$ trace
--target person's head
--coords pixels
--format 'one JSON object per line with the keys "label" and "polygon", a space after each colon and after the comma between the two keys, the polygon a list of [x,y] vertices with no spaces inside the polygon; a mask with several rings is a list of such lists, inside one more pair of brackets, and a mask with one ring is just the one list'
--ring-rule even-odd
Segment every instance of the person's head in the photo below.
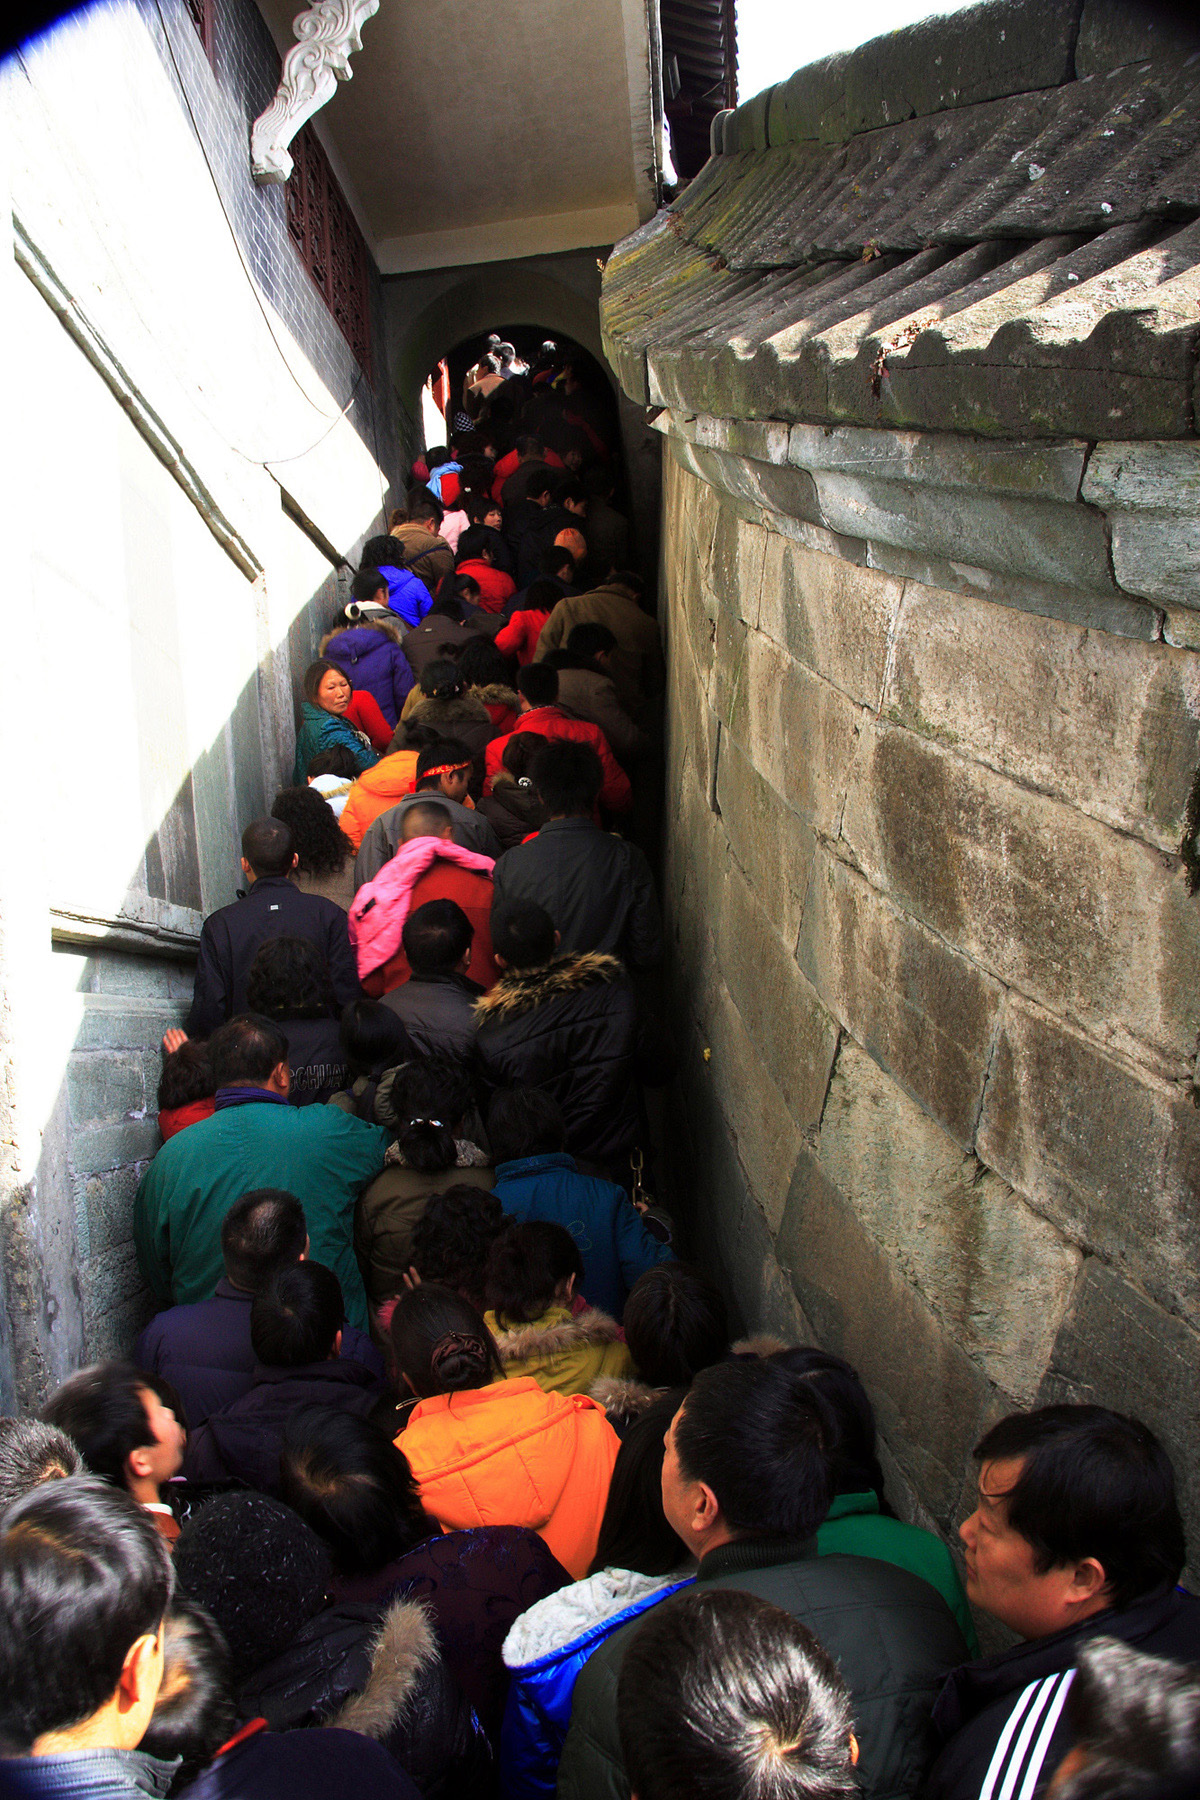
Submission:
{"label": "person's head", "polygon": [[966,1551],[968,1598],[1027,1639],[1049,1636],[1109,1607],[1122,1609],[1161,1583],[1175,1583],[1187,1556],[1171,1461],[1154,1435],[1142,1423],[1099,1406],[1060,1404],[1005,1417],[982,1438],[973,1452],[980,1465],[977,1506],[959,1529]]}
{"label": "person's head", "polygon": [[785,1610],[747,1592],[692,1588],[651,1608],[633,1637],[622,1664],[617,1690],[618,1727],[629,1786],[641,1800],[834,1800],[852,1800],[861,1792],[854,1773],[858,1747],[852,1736],[851,1698],[836,1664],[807,1627]]}
{"label": "person's head", "polygon": [[[464,615],[463,608],[477,609],[480,605],[482,593],[478,582],[473,576],[459,573],[455,575],[453,585],[454,599],[456,603],[452,616],[460,622]],[[440,602],[436,610],[447,610]]]}
{"label": "person's head", "polygon": [[429,901],[415,908],[407,917],[402,929],[402,945],[412,973],[423,976],[444,975],[465,971],[470,958],[475,929],[461,907],[450,899]]}
{"label": "person's head", "polygon": [[221,1225],[221,1243],[224,1271],[230,1283],[243,1292],[259,1295],[277,1272],[299,1263],[308,1252],[308,1232],[303,1208],[297,1196],[283,1189],[258,1188],[243,1193],[229,1208]]}
{"label": "person's head", "polygon": [[253,1300],[250,1312],[251,1344],[259,1363],[270,1368],[296,1368],[338,1357],[345,1311],[341,1285],[332,1270],[308,1259],[277,1270]]}
{"label": "person's head", "polygon": [[456,700],[465,692],[466,684],[457,661],[439,657],[430,661],[421,672],[419,683],[423,695],[427,698],[442,701]]}
{"label": "person's head", "polygon": [[435,535],[439,532],[444,514],[444,506],[429,488],[422,486],[413,490],[408,496],[407,521],[424,527]]}
{"label": "person's head", "polygon": [[65,1432],[56,1427],[34,1418],[0,1417],[0,1514],[16,1500],[43,1482],[75,1476],[83,1472],[84,1464],[79,1448]]}
{"label": "person's head", "polygon": [[464,645],[459,658],[459,669],[468,687],[511,686],[512,668],[510,661],[501,653],[492,639],[482,635],[471,639]]}
{"label": "person's head", "polygon": [[640,1377],[651,1386],[688,1386],[696,1373],[723,1359],[729,1347],[728,1311],[721,1290],[698,1270],[676,1262],[655,1266],[637,1279],[626,1301],[623,1318],[627,1344]]}
{"label": "person's head", "polygon": [[174,1549],[175,1570],[182,1589],[214,1618],[229,1648],[237,1685],[288,1649],[306,1623],[324,1608],[330,1573],[330,1557],[318,1536],[287,1506],[254,1492],[221,1494],[197,1510],[185,1524]]}
{"label": "person's head", "polygon": [[325,658],[318,658],[307,667],[303,679],[303,690],[306,700],[323,710],[336,716],[344,715],[352,695],[352,688],[344,673],[337,664]]}
{"label": "person's head", "polygon": [[606,665],[617,645],[616,635],[608,627],[599,621],[583,621],[573,627],[568,636],[566,648],[574,656],[587,658],[602,667]]}
{"label": "person's head", "polygon": [[[351,592],[353,601],[387,607],[389,598],[388,581],[378,567],[363,567],[354,576],[351,583]],[[393,557],[399,554],[393,543]]]}
{"label": "person's head", "polygon": [[583,534],[578,528],[566,527],[557,534],[554,541],[556,546],[564,547],[570,553],[574,566],[582,563],[587,554],[587,543]]}
{"label": "person's head", "polygon": [[[573,584],[575,568],[575,558],[566,546],[555,543],[544,550],[539,561],[539,576],[551,582]],[[555,604],[560,595],[555,588]]]}
{"label": "person's head", "polygon": [[500,530],[503,522],[503,508],[490,494],[482,493],[470,495],[465,509],[471,522],[469,529],[481,527],[491,530]]}
{"label": "person's head", "polygon": [[126,1488],[137,1500],[156,1500],[159,1486],[177,1473],[182,1463],[187,1433],[170,1407],[164,1405],[149,1376],[129,1363],[111,1361],[90,1366],[73,1375],[57,1389],[41,1410],[42,1421],[63,1431],[77,1445],[89,1470],[114,1486]]}
{"label": "person's head", "polygon": [[457,549],[457,561],[459,565],[468,561],[482,561],[490,565],[494,564],[496,557],[495,541],[491,529],[484,525],[472,525],[459,537]]}
{"label": "person's head", "polygon": [[592,817],[603,785],[603,769],[598,754],[591,745],[568,739],[550,739],[532,764],[532,780],[550,818]]}
{"label": "person's head", "polygon": [[565,473],[558,478],[555,496],[556,501],[559,506],[581,518],[586,516],[587,508],[587,493],[581,481],[572,473]]}
{"label": "person's head", "polygon": [[531,901],[515,901],[493,906],[490,921],[494,959],[501,968],[512,968],[519,971],[540,967],[550,962],[556,953],[559,936],[549,915],[542,907]]}
{"label": "person's head", "polygon": [[542,803],[534,788],[532,770],[538,754],[550,740],[540,733],[528,731],[510,733],[501,754],[502,770],[528,791],[540,808]]}
{"label": "person's head", "polygon": [[835,1494],[856,1494],[873,1491],[882,1503],[884,1496],[884,1476],[876,1454],[876,1426],[874,1410],[856,1370],[840,1357],[813,1347],[797,1347],[775,1352],[771,1359],[819,1387],[837,1421],[837,1436],[832,1455],[833,1490]]}
{"label": "person's head", "polygon": [[216,1090],[208,1044],[188,1039],[173,1052],[164,1055],[157,1093],[157,1104],[160,1112],[173,1110],[212,1096]]}
{"label": "person's head", "polygon": [[367,540],[363,547],[360,565],[360,569],[378,571],[383,568],[400,566],[403,561],[403,553],[396,538],[390,533],[375,536]]}
{"label": "person's head", "polygon": [[479,1311],[457,1291],[439,1283],[423,1281],[421,1285],[400,1295],[391,1319],[390,1334],[395,1364],[409,1387],[420,1398],[481,1388],[502,1377],[502,1367],[494,1341]]}
{"label": "person's head", "polygon": [[591,1573],[610,1567],[634,1570],[646,1575],[665,1575],[678,1567],[687,1554],[663,1511],[661,1479],[666,1433],[685,1395],[682,1389],[672,1389],[657,1397],[627,1428],[615,1462]]}
{"label": "person's head", "polygon": [[491,1245],[485,1270],[484,1291],[487,1304],[502,1331],[534,1322],[553,1306],[569,1306],[584,1276],[583,1258],[571,1233],[558,1223],[543,1220],[509,1221]]}
{"label": "person's head", "polygon": [[450,460],[450,453],[447,445],[438,445],[426,449],[424,456],[426,465],[431,473]]}
{"label": "person's head", "polygon": [[419,752],[416,768],[416,791],[435,793],[460,805],[464,802],[469,788],[472,765],[471,755],[466,746],[456,739],[446,738],[425,747]]}
{"label": "person's head", "polygon": [[502,1204],[493,1193],[463,1182],[431,1196],[413,1232],[411,1261],[424,1281],[438,1282],[460,1293],[472,1305],[481,1310],[485,1303],[484,1280],[489,1252],[504,1223]]}
{"label": "person's head", "polygon": [[665,1515],[691,1554],[698,1556],[737,1538],[771,1537],[807,1541],[826,1517],[831,1497],[830,1448],[836,1437],[836,1422],[821,1394],[808,1382],[769,1359],[740,1359],[708,1367],[697,1375],[668,1432],[662,1472],[662,1496]]}
{"label": "person's head", "polygon": [[284,1429],[280,1465],[280,1495],[325,1542],[336,1566],[343,1574],[371,1574],[398,1558],[436,1529],[421,1506],[419,1490],[404,1455],[382,1428],[372,1420],[332,1407],[309,1404],[292,1413]]}
{"label": "person's head", "polygon": [[520,696],[522,712],[531,711],[552,705],[557,701],[559,685],[558,671],[545,662],[533,662],[519,669],[517,677],[517,691]]}
{"label": "person's head", "polygon": [[359,772],[354,755],[345,744],[337,744],[320,751],[307,763],[305,772],[307,780],[311,781],[322,775],[333,775],[343,780],[354,782]]}
{"label": "person's head", "polygon": [[547,613],[551,612],[561,597],[561,588],[558,582],[544,577],[539,577],[526,590],[524,605],[526,610]]}
{"label": "person's head", "polygon": [[549,469],[545,471],[537,471],[528,479],[525,490],[527,499],[535,504],[544,508],[549,505],[555,488],[555,478]]}
{"label": "person's head", "polygon": [[150,1721],[139,1748],[145,1753],[164,1760],[183,1759],[175,1781],[183,1785],[192,1779],[234,1735],[239,1721],[229,1650],[216,1622],[203,1608],[177,1594],[164,1621],[164,1656],[163,1679]]}
{"label": "person's head", "polygon": [[316,944],[308,938],[280,936],[267,939],[259,946],[246,978],[247,1005],[253,1012],[275,1019],[307,1019],[330,1018],[336,1015],[337,1004],[328,962]]}
{"label": "person's head", "polygon": [[398,1066],[376,1093],[376,1118],[393,1132],[404,1164],[422,1173],[440,1173],[457,1166],[456,1136],[472,1103],[471,1083],[461,1064],[445,1056],[415,1058]]}
{"label": "person's head", "polygon": [[[349,840],[339,827],[336,816],[328,803],[316,789],[303,786],[285,788],[277,794],[272,806],[272,816],[290,828],[298,868],[302,873],[320,876],[339,873],[353,853]],[[346,757],[351,754],[343,747]]]}
{"label": "person's head", "polygon": [[297,859],[295,841],[290,827],[282,820],[272,817],[253,821],[243,831],[241,844],[243,872],[253,879],[268,879],[286,876],[296,864]]}
{"label": "person's head", "polygon": [[244,1086],[261,1086],[286,1096],[290,1090],[287,1038],[276,1023],[262,1015],[246,1013],[236,1015],[215,1031],[209,1041],[209,1051],[216,1091],[229,1087]]}
{"label": "person's head", "polygon": [[45,1754],[77,1748],[132,1750],[138,1745],[149,1722],[162,1677],[162,1624],[173,1593],[174,1577],[169,1553],[146,1513],[127,1496],[95,1478],[76,1476],[39,1485],[12,1504],[0,1520],[0,1740],[12,1752]]}
{"label": "person's head", "polygon": [[405,809],[400,822],[400,837],[403,844],[422,837],[449,839],[453,834],[453,819],[447,807],[439,800],[431,799],[427,801],[418,801]]}
{"label": "person's head", "polygon": [[608,465],[599,461],[592,464],[582,476],[583,486],[590,500],[598,499],[609,500],[614,492],[614,480]]}
{"label": "person's head", "polygon": [[537,436],[530,434],[522,434],[517,437],[514,447],[521,462],[541,459],[544,455],[544,447],[541,441]]}
{"label": "person's head", "polygon": [[566,1147],[566,1126],[561,1107],[552,1096],[537,1088],[521,1089],[497,1089],[491,1101],[487,1118],[487,1128],[495,1165],[539,1155],[561,1153]]}
{"label": "person's head", "polygon": [[340,1021],[341,1042],[354,1077],[374,1075],[398,1064],[410,1054],[411,1048],[407,1032],[397,1013],[381,1001],[362,998],[350,1002],[342,1009]]}
{"label": "person's head", "polygon": [[1200,1669],[1150,1655],[1113,1637],[1093,1637],[1080,1647],[1065,1710],[1075,1740],[1046,1792],[1056,1800],[1192,1800],[1200,1790]]}

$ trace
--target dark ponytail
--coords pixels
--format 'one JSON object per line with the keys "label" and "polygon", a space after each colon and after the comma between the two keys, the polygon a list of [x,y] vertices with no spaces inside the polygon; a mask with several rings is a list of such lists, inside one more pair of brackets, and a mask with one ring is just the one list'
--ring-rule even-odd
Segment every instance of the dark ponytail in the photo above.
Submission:
{"label": "dark ponytail", "polygon": [[577,1284],[583,1280],[583,1261],[575,1240],[563,1226],[547,1221],[534,1220],[522,1223],[510,1221],[491,1246],[485,1272],[485,1293],[488,1306],[494,1312],[498,1327],[526,1324],[540,1317],[554,1303],[559,1286],[574,1274]]}
{"label": "dark ponytail", "polygon": [[457,1292],[435,1283],[425,1283],[400,1295],[391,1319],[390,1332],[396,1366],[420,1398],[479,1389],[504,1375],[494,1339],[477,1310]]}

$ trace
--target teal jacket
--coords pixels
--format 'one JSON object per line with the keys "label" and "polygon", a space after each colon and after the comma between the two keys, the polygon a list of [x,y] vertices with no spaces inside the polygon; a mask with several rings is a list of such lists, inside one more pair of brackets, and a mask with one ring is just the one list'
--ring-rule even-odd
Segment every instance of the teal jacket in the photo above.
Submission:
{"label": "teal jacket", "polygon": [[819,1555],[846,1554],[878,1559],[902,1567],[929,1583],[947,1603],[966,1639],[972,1658],[979,1655],[978,1641],[968,1600],[948,1545],[935,1533],[880,1513],[878,1499],[874,1492],[835,1496],[826,1519],[815,1535]]}
{"label": "teal jacket", "polygon": [[305,700],[302,709],[302,720],[297,734],[293,778],[294,785],[305,785],[308,763],[321,752],[339,745],[346,747],[355,758],[359,774],[379,761],[379,755],[350,722]]}
{"label": "teal jacket", "polygon": [[210,1299],[224,1273],[220,1240],[222,1222],[232,1202],[251,1189],[270,1186],[294,1193],[302,1203],[308,1228],[311,1258],[333,1269],[341,1284],[349,1323],[365,1330],[368,1324],[365,1293],[353,1249],[353,1217],[358,1194],[381,1171],[389,1139],[384,1131],[332,1106],[292,1107],[268,1103],[236,1105],[188,1127],[166,1142],[150,1164],[138,1188],[134,1209],[134,1239],[141,1271],[158,1308]]}

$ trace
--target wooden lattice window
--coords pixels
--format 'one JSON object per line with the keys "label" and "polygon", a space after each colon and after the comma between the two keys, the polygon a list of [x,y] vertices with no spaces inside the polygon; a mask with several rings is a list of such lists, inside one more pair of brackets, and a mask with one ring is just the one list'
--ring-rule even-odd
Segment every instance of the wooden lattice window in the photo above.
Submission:
{"label": "wooden lattice window", "polygon": [[187,0],[188,9],[210,64],[215,67],[215,12],[217,0]]}
{"label": "wooden lattice window", "polygon": [[295,246],[363,370],[370,377],[370,332],[368,252],[356,222],[336,180],[324,150],[308,125],[291,142],[294,170],[286,186],[288,227]]}

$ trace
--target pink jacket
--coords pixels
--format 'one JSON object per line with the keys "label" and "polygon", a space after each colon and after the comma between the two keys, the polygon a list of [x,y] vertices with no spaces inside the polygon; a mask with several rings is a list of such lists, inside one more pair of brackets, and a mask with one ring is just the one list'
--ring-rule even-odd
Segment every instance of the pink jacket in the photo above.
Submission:
{"label": "pink jacket", "polygon": [[349,909],[349,938],[355,949],[360,980],[389,961],[400,948],[402,929],[411,907],[413,891],[419,878],[440,858],[463,869],[491,876],[494,866],[493,859],[465,849],[449,839],[418,837],[401,846],[376,878],[359,888]]}

